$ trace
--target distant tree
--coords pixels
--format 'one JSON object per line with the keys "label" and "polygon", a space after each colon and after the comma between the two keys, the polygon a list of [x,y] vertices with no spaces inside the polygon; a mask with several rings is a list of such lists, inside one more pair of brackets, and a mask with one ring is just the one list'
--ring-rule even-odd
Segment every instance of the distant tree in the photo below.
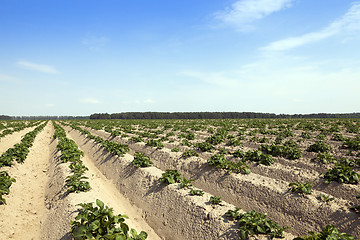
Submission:
{"label": "distant tree", "polygon": [[0,115],[0,120],[12,120],[12,117],[5,115]]}

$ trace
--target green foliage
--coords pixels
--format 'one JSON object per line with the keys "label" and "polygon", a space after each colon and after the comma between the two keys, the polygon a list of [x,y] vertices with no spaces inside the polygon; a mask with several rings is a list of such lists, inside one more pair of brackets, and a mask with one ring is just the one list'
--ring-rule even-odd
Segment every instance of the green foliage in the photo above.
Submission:
{"label": "green foliage", "polygon": [[348,148],[354,150],[360,150],[360,138],[359,136],[355,136],[357,137],[353,139],[351,138],[346,138],[343,142],[343,143],[342,147],[344,148]]}
{"label": "green foliage", "polygon": [[239,146],[243,144],[241,142],[240,139],[230,138],[227,143],[228,146]]}
{"label": "green foliage", "polygon": [[193,145],[189,140],[185,139],[183,139],[181,143],[182,146],[185,146],[192,147]]}
{"label": "green foliage", "polygon": [[208,164],[211,166],[221,167],[225,165],[226,161],[227,161],[224,155],[222,154],[214,154],[214,156],[213,154],[209,160],[208,159]]}
{"label": "green foliage", "polygon": [[283,228],[278,224],[267,218],[267,214],[261,214],[254,210],[251,210],[245,213],[239,213],[239,207],[234,210],[227,210],[226,215],[237,221],[239,225],[239,232],[241,240],[247,240],[251,236],[257,234],[270,234],[271,238],[278,237],[284,237],[283,233],[288,227]]}
{"label": "green foliage", "polygon": [[214,134],[207,138],[206,141],[207,142],[213,145],[217,145],[224,142],[225,141],[225,137],[222,135],[215,133],[217,134]]}
{"label": "green foliage", "polygon": [[327,195],[320,193],[319,198],[322,202],[326,202],[326,203],[334,200],[334,198],[329,195]]}
{"label": "green foliage", "polygon": [[274,160],[271,155],[260,152],[262,151],[257,150],[251,151],[249,150],[245,155],[243,158],[243,160],[247,161],[251,161],[268,166],[270,166],[273,162],[274,164]]}
{"label": "green foliage", "polygon": [[179,148],[175,147],[176,148],[172,148],[171,151],[172,152],[179,152],[181,150]]}
{"label": "green foliage", "polygon": [[141,136],[135,136],[137,137],[134,136],[130,138],[131,141],[138,142],[143,142],[144,141],[143,138],[139,137]]}
{"label": "green foliage", "polygon": [[13,182],[17,182],[16,181],[13,177],[12,179],[9,174],[5,171],[0,171],[0,205],[2,204],[6,204],[6,200],[3,197],[3,195],[8,195],[10,192],[9,188],[10,188]]}
{"label": "green foliage", "polygon": [[180,188],[188,188],[192,187],[191,181],[192,182],[196,180],[192,179],[189,179],[189,180],[184,177],[183,177],[180,183]]}
{"label": "green foliage", "polygon": [[114,216],[113,209],[107,206],[101,201],[97,199],[95,208],[92,203],[83,203],[79,204],[82,208],[77,210],[78,214],[75,219],[76,220],[71,222],[71,233],[75,240],[95,239],[114,240],[128,240],[132,239],[137,240],[145,240],[148,236],[146,232],[141,231],[139,235],[134,229],[131,229],[129,235],[129,228],[125,221],[128,217],[124,215],[119,214]]}
{"label": "green foliage", "polygon": [[180,183],[182,179],[181,178],[181,173],[176,170],[166,170],[162,175],[162,177],[158,180],[162,182],[163,182],[167,185],[175,183]]}
{"label": "green foliage", "polygon": [[312,159],[313,161],[323,163],[321,164],[337,163],[337,160],[331,153],[327,152],[319,152],[316,157]]}
{"label": "green foliage", "polygon": [[246,155],[244,151],[243,153],[243,151],[239,149],[232,153],[233,156],[237,158],[242,158]]}
{"label": "green foliage", "polygon": [[311,194],[312,190],[312,182],[308,182],[304,184],[303,184],[299,182],[293,182],[289,184],[290,190],[292,192],[302,193],[307,194]]}
{"label": "green foliage", "polygon": [[239,220],[241,217],[241,213],[239,211],[241,208],[236,207],[235,210],[233,210],[229,209],[225,214],[226,216],[231,218],[233,220]]}
{"label": "green foliage", "polygon": [[345,140],[345,136],[344,138],[343,135],[339,133],[334,133],[332,137],[332,140],[337,141],[344,141]]}
{"label": "green foliage", "polygon": [[221,197],[219,196],[211,196],[209,200],[210,203],[215,205],[219,205],[221,202]]}
{"label": "green foliage", "polygon": [[134,157],[134,161],[133,159],[132,164],[136,167],[140,168],[141,167],[148,167],[152,165],[153,163],[152,161],[151,163],[150,157],[145,155],[145,154],[139,152],[135,152]]}
{"label": "green foliage", "polygon": [[122,156],[128,152],[130,151],[128,145],[124,144],[120,144],[120,143],[107,140],[103,140],[102,142],[102,146],[109,152],[115,155]]}
{"label": "green foliage", "polygon": [[150,139],[152,140],[147,141],[146,144],[148,146],[156,147],[157,149],[161,149],[165,146],[164,145],[160,140]]}
{"label": "green foliage", "polygon": [[219,148],[218,151],[219,154],[223,154],[223,155],[227,154],[227,150],[224,148]]}
{"label": "green foliage", "polygon": [[322,141],[316,141],[315,143],[309,146],[307,150],[311,152],[327,152],[331,150],[331,146]]}
{"label": "green foliage", "polygon": [[245,162],[240,161],[236,162],[228,161],[223,154],[215,154],[211,156],[211,157],[208,161],[208,163],[210,166],[214,166],[222,169],[227,170],[227,173],[230,174],[233,172],[238,173],[250,174],[250,170],[248,166]]}
{"label": "green foliage", "polygon": [[204,194],[205,193],[201,190],[191,189],[190,191],[190,195],[195,196],[195,195],[198,196],[203,196]]}
{"label": "green foliage", "polygon": [[216,149],[215,148],[211,143],[207,142],[199,142],[201,143],[196,143],[194,146],[203,152],[212,152]]}
{"label": "green foliage", "polygon": [[83,165],[81,161],[75,161],[77,162],[72,162],[69,166],[69,167],[73,173],[77,173],[82,174],[89,170],[88,169],[85,165]]}
{"label": "green foliage", "polygon": [[189,133],[183,133],[179,135],[180,138],[184,138],[188,140],[194,140],[195,138],[195,134],[191,132],[187,132]]}
{"label": "green foliage", "polygon": [[291,160],[298,159],[302,157],[302,153],[300,149],[299,149],[297,145],[293,146],[279,145],[272,144],[270,145],[261,145],[259,149],[264,152],[273,156],[280,156]]}
{"label": "green foliage", "polygon": [[66,185],[68,188],[67,192],[69,193],[76,192],[76,193],[89,191],[90,190],[90,186],[89,182],[85,181],[82,181],[82,179],[87,179],[87,177],[82,175],[81,173],[74,173],[74,174],[67,177],[66,178]]}
{"label": "green foliage", "polygon": [[80,149],[79,151],[77,144],[72,140],[67,138],[65,132],[62,127],[54,122],[53,124],[55,128],[55,132],[54,137],[57,137],[59,141],[57,145],[57,149],[62,152],[61,153],[60,159],[63,163],[68,162],[72,162],[69,166],[73,174],[65,178],[68,193],[77,192],[75,193],[90,191],[90,186],[89,182],[83,180],[88,178],[82,175],[89,169],[82,164],[81,157],[85,155]]}
{"label": "green foliage", "polygon": [[354,167],[356,164],[355,160],[346,158],[341,157],[343,158],[340,158],[339,162],[342,164],[346,165],[347,166]]}
{"label": "green foliage", "polygon": [[193,156],[197,157],[200,155],[194,150],[190,150],[183,152],[181,155],[182,157],[186,159],[191,157]]}
{"label": "green foliage", "polygon": [[301,137],[305,139],[311,139],[312,137],[310,133],[306,131],[303,131],[300,136]]}
{"label": "green foliage", "polygon": [[359,183],[360,175],[356,172],[349,166],[347,166],[343,164],[335,164],[335,166],[324,174],[325,183],[330,183],[331,181],[335,181],[339,183],[342,183],[355,184]]}
{"label": "green foliage", "polygon": [[348,234],[344,233],[340,233],[337,229],[337,228],[331,225],[327,225],[321,232],[317,233],[313,232],[309,232],[310,236],[305,236],[294,238],[294,240],[354,240],[354,237]]}
{"label": "green foliage", "polygon": [[45,127],[46,123],[43,124],[37,127],[32,131],[26,134],[25,134],[20,143],[15,144],[14,147],[10,148],[6,151],[0,156],[0,167],[5,166],[11,166],[13,165],[13,161],[17,161],[19,163],[23,163],[27,156],[29,152],[29,148],[33,145],[34,140],[37,134]]}

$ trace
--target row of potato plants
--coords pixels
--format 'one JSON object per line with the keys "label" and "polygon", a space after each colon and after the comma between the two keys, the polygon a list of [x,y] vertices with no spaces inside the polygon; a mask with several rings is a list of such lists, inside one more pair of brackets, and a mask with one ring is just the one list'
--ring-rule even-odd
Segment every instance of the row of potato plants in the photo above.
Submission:
{"label": "row of potato plants", "polygon": [[2,125],[3,127],[3,131],[0,132],[0,140],[3,136],[4,137],[15,132],[18,132],[26,128],[32,127],[37,125],[42,121],[31,121],[27,122],[21,121],[17,121],[8,123],[7,124],[6,126]]}
{"label": "row of potato plants", "polygon": [[[224,215],[235,221],[236,221],[239,227],[238,231],[240,240],[246,240],[255,235],[268,235],[272,238],[284,238],[284,231],[290,227],[282,227],[277,223],[269,219],[266,213],[264,214],[260,213],[255,210],[250,210],[246,212],[240,212],[241,208],[236,207],[234,211],[230,209]],[[160,182],[164,182],[166,185],[178,183],[180,188],[190,189],[189,194],[193,196],[201,196],[205,194],[201,189],[194,189],[192,183],[193,179],[188,180],[184,177],[181,177],[182,174],[176,169],[169,169],[164,172],[159,180]],[[319,233],[309,232],[310,236],[303,236],[294,238],[294,240],[333,239],[353,240],[354,238],[352,235],[340,232],[332,225],[326,225]],[[152,163],[149,156],[136,152],[132,164],[138,167],[147,167],[152,165]],[[221,203],[221,196],[211,196],[209,200],[209,204],[218,205]],[[294,187],[292,191],[296,191]],[[360,199],[360,196],[356,197]]]}
{"label": "row of potato plants", "polygon": [[[283,231],[288,228],[281,228],[278,224],[267,219],[266,214],[262,214],[252,210],[241,214],[237,211],[241,208],[236,208],[235,211],[230,210],[225,214],[237,220],[240,225],[239,233],[241,239],[248,239],[250,235],[259,234],[270,234],[271,237],[279,237],[283,235]],[[181,174],[176,170],[167,170],[159,180],[165,182],[165,184],[180,183],[180,188],[191,188],[190,193],[192,195],[203,195],[204,191],[197,189],[193,189],[191,183],[192,179],[181,178]],[[340,233],[333,225],[328,225],[321,232],[316,234],[310,231],[310,236],[297,237],[296,239],[312,239],[311,237],[317,237],[313,239],[321,239],[323,237],[342,237],[342,239],[354,239],[351,235],[344,233]],[[153,164],[150,159],[150,157],[140,152],[136,152],[132,164],[137,167],[147,167]],[[300,183],[289,183],[290,191],[311,194],[311,183],[307,183],[303,185]],[[216,155],[213,155],[209,161],[209,165],[214,165],[226,169],[226,160],[223,154]],[[221,197],[217,196],[212,196],[209,200],[210,203],[217,204],[221,202]],[[186,158],[187,157],[196,155],[193,151],[183,152],[182,156]],[[320,198],[322,197],[323,201],[329,201],[330,196],[322,195],[320,193]],[[71,126],[84,133],[88,132],[77,126]],[[356,211],[357,204],[353,207]],[[244,157],[245,153],[240,156]]]}
{"label": "row of potato plants", "polygon": [[[233,157],[242,159],[239,161],[234,162],[225,159],[225,154],[229,152],[224,149],[219,149],[219,154],[214,154],[208,161],[209,164],[228,170],[228,173],[235,172],[240,172],[247,173],[250,171],[245,164],[246,160],[254,161],[266,165],[270,165],[275,161],[269,156],[265,154],[268,153],[274,156],[281,156],[291,160],[301,158],[302,154],[297,143],[291,139],[286,141],[281,145],[272,144],[270,145],[260,145],[259,150],[244,152],[239,149],[232,153]],[[342,157],[338,159],[333,156],[329,151],[333,148],[322,140],[317,140],[307,147],[306,151],[315,153],[318,155],[311,161],[324,163],[330,158],[333,167],[326,167],[325,171],[322,175],[325,183],[330,183],[332,180],[340,183],[355,184],[359,183],[359,175],[356,171],[360,165],[360,158],[356,159],[357,155],[359,158],[359,152],[352,159]],[[215,150],[215,146],[225,139],[226,129],[219,128],[215,133],[206,139],[206,141],[193,144],[195,148],[186,151],[181,154],[185,158],[193,156],[199,156],[195,149],[204,152],[212,152]],[[341,146],[344,149],[350,149],[354,151],[358,151],[359,137],[355,136],[356,137],[342,139],[343,143]],[[308,122],[300,122],[299,125],[302,124],[302,129],[312,129],[314,125],[304,124]],[[194,134],[188,133],[182,133],[187,140],[191,140],[194,138]],[[329,132],[339,131],[340,128],[336,126],[331,126]],[[292,136],[288,128],[284,128],[283,135]],[[157,142],[160,146],[161,141],[153,139],[153,142]],[[349,121],[345,122],[349,125]],[[109,128],[107,132],[111,132]],[[104,129],[108,128],[106,125]],[[341,121],[337,121],[339,124]],[[134,138],[130,138],[132,141]],[[113,130],[113,132],[118,130]]]}
{"label": "row of potato plants", "polygon": [[[260,145],[259,150],[249,151],[245,153],[240,150],[234,151],[233,156],[242,158],[242,161],[234,162],[226,160],[223,153],[216,154],[211,157],[208,162],[212,165],[229,170],[228,172],[238,172],[249,173],[250,171],[248,167],[245,163],[246,160],[254,161],[266,165],[271,165],[275,160],[268,155],[285,157],[290,160],[302,158],[302,154],[297,143],[292,140],[288,140],[282,145],[270,144],[272,145]],[[319,155],[313,160],[318,160],[325,159],[321,156],[327,156],[335,160],[335,166],[327,171],[324,175],[325,182],[336,181],[340,183],[346,183],[357,184],[359,181],[359,175],[352,167],[360,167],[360,158],[356,160],[350,160],[346,158],[342,158],[338,161],[330,154],[331,146],[320,140],[310,145],[306,150],[309,152],[314,152]],[[200,142],[192,145],[196,148],[194,149],[183,152],[182,156],[186,158],[192,156],[199,156],[195,149],[205,152],[213,152],[216,148],[212,145],[216,145],[224,141],[226,134],[226,129],[221,129],[214,134],[207,138],[205,142]],[[357,150],[357,143],[360,143],[357,136],[354,140],[349,138],[343,143],[342,147]],[[164,144],[159,140],[152,139],[146,142],[146,145],[162,148]],[[193,134],[187,133],[184,138],[193,139]],[[107,131],[111,133],[115,132],[108,129]]]}
{"label": "row of potato plants", "polygon": [[62,127],[53,121],[53,125],[55,129],[55,132],[53,138],[58,140],[57,149],[61,152],[60,159],[63,163],[71,162],[70,163],[69,167],[72,173],[72,175],[66,177],[65,182],[66,180],[66,186],[68,187],[67,191],[68,193],[77,192],[75,193],[90,191],[90,186],[89,182],[83,180],[88,178],[84,175],[88,168],[83,164],[81,159],[85,154],[80,150],[75,142],[71,139],[67,138],[66,133]]}
{"label": "row of potato plants", "polygon": [[[359,167],[360,159],[354,160],[343,158],[338,160],[330,154],[331,146],[320,140],[310,145],[307,149],[308,152],[314,152],[318,154],[318,156],[312,160],[316,161],[319,160],[324,161],[325,157],[333,159],[334,167],[326,170],[322,175],[326,184],[332,181],[336,181],[340,183],[357,184],[359,181],[359,174],[355,171],[353,167]],[[241,158],[241,161],[237,161],[237,162],[226,160],[225,156],[225,152],[213,155],[208,161],[209,165],[219,167],[226,170],[230,173],[234,172],[251,173],[245,161],[248,160],[257,162],[266,165],[271,165],[274,161],[274,159],[267,155],[257,150],[245,152],[238,150],[231,154],[237,158]],[[297,143],[292,140],[288,140],[282,145],[277,145],[273,144],[269,145],[261,145],[259,149],[266,153],[269,153],[274,156],[288,156],[287,159],[295,159],[301,157],[301,151],[300,151]],[[194,144],[198,150],[212,152],[215,148],[210,144],[216,139],[220,139],[224,138],[220,134],[216,134],[217,138],[213,135],[208,138],[207,141]],[[186,158],[193,156],[198,156],[198,153],[194,150],[190,150],[183,152],[182,157]],[[357,137],[351,140],[356,141]],[[154,143],[157,140],[153,140]]]}
{"label": "row of potato plants", "polygon": [[[20,143],[15,144],[14,147],[10,148],[6,151],[0,156],[0,168],[4,166],[10,166],[14,165],[14,160],[18,163],[23,163],[27,156],[30,151],[29,148],[32,147],[34,141],[36,136],[45,126],[48,123],[46,122],[35,128],[33,131],[32,131],[24,135]],[[10,188],[13,182],[16,182],[16,179],[11,177],[7,171],[0,171],[0,204],[6,204],[6,199],[2,196],[10,194]]]}
{"label": "row of potato plants", "polygon": [[[96,198],[96,204],[94,207],[92,203],[82,203],[78,205],[82,207],[77,210],[78,213],[74,221],[71,222],[71,233],[75,240],[95,239],[132,240],[144,240],[149,236],[144,230],[139,233],[134,229],[130,228],[124,221],[129,217],[121,214],[115,215],[113,209],[107,206],[100,200]],[[81,129],[83,134],[86,134],[87,137],[94,140],[103,146],[106,150],[115,155],[122,156],[129,150],[128,147],[106,140],[94,136],[85,130]],[[58,125],[54,125],[58,128],[61,135],[62,135],[66,132]],[[83,151],[82,153],[75,156],[83,155]],[[62,122],[62,124],[69,125],[63,122]]]}
{"label": "row of potato plants", "polygon": [[[294,135],[289,128],[281,129],[279,126],[279,130],[266,130],[262,129],[260,130],[256,129],[248,132],[248,135],[256,135],[256,133],[277,134],[278,136],[273,143],[279,145],[284,138],[290,137]],[[215,145],[224,142],[226,134],[229,130],[236,130],[240,129],[239,127],[231,127],[227,125],[224,125],[215,132],[213,130],[214,136],[208,137],[207,141]],[[168,140],[166,136],[173,134],[173,131],[168,133],[164,136],[160,138],[158,133],[164,132],[165,128],[164,126],[163,129],[149,130],[146,135],[145,132],[137,132],[139,135],[136,139],[141,141],[141,137],[154,138],[158,138],[164,141]],[[245,127],[241,127],[242,130],[237,132],[240,137],[236,138],[233,134],[229,134],[227,138],[228,138],[226,145],[231,146],[239,145],[239,141],[243,139],[245,133],[244,129],[246,129]],[[181,133],[177,136],[184,139],[184,144],[189,144],[189,141],[194,139],[194,134],[190,132],[188,127]],[[290,150],[288,154],[284,154],[290,159],[297,159],[301,157],[301,153],[295,146],[291,146],[293,149]],[[113,127],[105,126],[104,130],[109,132],[115,136],[120,134],[119,129],[112,130]],[[269,142],[269,139],[263,137],[259,139],[259,143],[265,143]],[[130,130],[127,128],[123,135],[127,132],[136,133],[135,130]],[[355,141],[349,138],[345,140],[353,143]],[[91,124],[93,128],[98,129],[102,129],[99,127],[97,127]],[[225,134],[221,134],[218,130],[222,130]],[[357,144],[348,144],[346,145],[353,146]],[[305,132],[304,136],[310,133]],[[339,138],[339,134],[336,134],[337,138]],[[357,149],[356,146],[351,149]],[[345,147],[346,143],[343,144]],[[345,139],[343,136],[343,141]],[[298,142],[300,139],[297,139]],[[302,139],[305,140],[305,138]]]}
{"label": "row of potato plants", "polygon": [[[249,236],[256,234],[269,234],[275,237],[283,237],[283,231],[286,228],[280,228],[280,226],[274,223],[270,220],[265,218],[267,222],[266,226],[270,223],[274,224],[269,228],[260,229],[263,224],[258,220],[254,221],[247,221],[247,225],[258,225],[254,232],[245,226],[240,228],[240,239],[249,239]],[[167,185],[177,183],[179,183],[180,188],[190,189],[189,193],[192,195],[202,195],[205,193],[199,189],[194,189],[191,183],[193,179],[188,180],[184,177],[181,177],[181,173],[174,169],[169,169],[164,172],[159,180],[161,182]],[[139,152],[135,152],[134,157],[132,164],[136,167],[148,167],[154,164],[151,161],[149,156]],[[217,196],[211,196],[208,202],[215,205],[221,203],[221,197]],[[89,136],[89,132],[77,126],[71,125],[71,127]],[[253,212],[257,212],[255,211],[250,211],[247,213]],[[245,234],[242,233],[245,231]]]}
{"label": "row of potato plants", "polygon": [[64,123],[66,122],[62,122],[62,124],[67,125],[71,127],[76,130],[80,131],[81,133],[86,135],[86,137],[93,140],[97,143],[98,143],[102,146],[109,152],[115,155],[122,156],[131,150],[129,148],[127,144],[121,144],[116,142],[107,140],[97,136],[92,135],[89,131],[83,129],[75,125]]}
{"label": "row of potato plants", "polygon": [[[283,145],[278,145],[274,144],[268,145],[261,145],[259,148],[262,152],[272,154],[270,155],[284,157],[291,160],[293,159],[297,159],[302,157],[301,151],[298,145],[295,141],[291,140],[287,140]],[[324,155],[328,158],[335,159],[329,151],[331,150],[331,146],[320,140],[310,145],[306,150],[309,152],[314,152],[319,155],[313,160],[319,160],[324,163]],[[212,152],[216,148],[211,144],[218,144],[217,139],[223,142],[224,137],[217,133],[207,138],[206,142],[201,142],[193,144],[193,148],[194,147],[199,150]],[[344,148],[349,148],[356,151],[358,150],[358,145],[360,145],[359,137],[358,136],[353,139],[351,138],[346,138],[342,146]],[[350,167],[359,166],[360,159],[354,159],[340,158],[339,161],[333,161],[333,163],[349,163]],[[154,146],[163,146],[162,142],[158,140],[153,140],[151,141],[147,141],[147,145],[151,145],[158,144]],[[196,157],[196,153],[192,150],[188,150],[190,151],[184,153],[185,155],[190,153]],[[269,165],[273,162],[270,157],[267,157],[269,160],[264,162]],[[225,149],[219,149],[219,152],[223,151]],[[178,148],[174,148],[174,150],[178,150]],[[359,157],[359,153],[355,156]],[[259,155],[259,152],[255,152]],[[223,130],[222,132],[227,132]]]}

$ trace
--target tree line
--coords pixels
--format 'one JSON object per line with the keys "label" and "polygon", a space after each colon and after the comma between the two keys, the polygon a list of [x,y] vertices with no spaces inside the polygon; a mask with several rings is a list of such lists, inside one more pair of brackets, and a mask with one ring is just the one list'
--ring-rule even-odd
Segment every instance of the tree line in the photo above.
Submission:
{"label": "tree line", "polygon": [[246,119],[261,118],[265,119],[274,118],[360,118],[360,113],[324,113],[302,114],[279,114],[269,113],[247,112],[125,112],[121,113],[115,113],[111,114],[107,113],[95,113],[88,116],[16,116],[0,115],[0,120],[61,120],[84,119]]}
{"label": "tree line", "polygon": [[268,113],[246,112],[126,112],[122,113],[115,113],[111,114],[105,113],[95,113],[90,115],[90,119],[239,119],[262,118],[360,118],[360,113],[346,113],[342,114],[324,113],[302,114],[280,114]]}

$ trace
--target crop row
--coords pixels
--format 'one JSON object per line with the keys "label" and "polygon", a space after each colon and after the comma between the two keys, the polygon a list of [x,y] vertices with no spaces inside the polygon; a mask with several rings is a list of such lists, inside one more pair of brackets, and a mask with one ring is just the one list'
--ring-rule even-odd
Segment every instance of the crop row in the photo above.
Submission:
{"label": "crop row", "polygon": [[[246,161],[251,161],[268,166],[274,163],[275,161],[272,156],[279,156],[291,160],[302,158],[303,156],[298,144],[292,140],[286,140],[283,145],[278,145],[273,143],[269,145],[264,144],[259,146],[259,150],[254,150],[245,152],[240,149],[233,152],[232,153],[227,150],[219,150],[217,154],[212,155],[208,161],[209,165],[216,166],[228,170],[228,173],[236,172],[251,173]],[[318,162],[321,164],[331,163],[334,167],[330,168],[326,167],[326,172],[323,173],[324,182],[328,183],[332,181],[336,181],[340,183],[358,184],[360,175],[353,168],[359,168],[360,164],[360,158],[346,158],[344,157],[337,159],[329,152],[332,147],[321,140],[319,140],[308,146],[305,153],[311,153],[318,154],[311,160],[314,162]],[[202,152],[214,152],[215,148],[213,144],[217,144],[226,138],[221,133],[225,131],[218,131],[219,133],[216,133],[208,137],[206,141],[193,144],[193,149],[187,150],[182,153],[182,157],[187,158],[193,156],[198,156],[198,154],[195,150]],[[357,150],[356,143],[360,143],[358,137],[352,139],[350,138],[346,139],[342,146],[343,148],[347,148],[351,145],[353,150]],[[159,149],[163,148],[164,146],[160,139],[152,139],[145,141],[146,145],[158,148]],[[228,161],[225,156],[228,152],[232,154],[230,156],[236,161]],[[111,132],[108,128],[107,133],[108,131],[113,136],[115,130]],[[347,143],[352,141],[352,145]],[[190,136],[189,132],[186,136]],[[142,142],[137,140],[134,142]],[[332,162],[328,162],[330,158]],[[130,138],[132,141],[134,138]]]}
{"label": "crop row", "polygon": [[[148,236],[146,232],[142,231],[138,234],[135,229],[130,229],[125,220],[128,216],[119,214],[117,215],[113,214],[113,209],[105,205],[101,200],[97,199],[95,207],[92,203],[80,203],[75,220],[71,222],[71,233],[75,240],[92,239],[140,240],[145,240]],[[85,192],[90,190],[90,183],[82,180],[88,178],[83,174],[89,169],[82,163],[81,158],[84,154],[73,140],[67,138],[66,133],[62,127],[53,121],[53,123],[55,130],[54,138],[58,139],[57,149],[61,152],[60,159],[63,163],[72,162],[69,166],[73,175],[66,177],[66,185],[68,188],[67,193],[75,192]],[[120,150],[107,142],[102,142],[105,147],[115,154],[122,155],[124,150]]]}
{"label": "crop row", "polygon": [[[266,216],[259,213],[255,213],[262,218],[257,217],[250,219],[247,218],[247,215],[252,214],[249,212],[244,214],[243,222],[245,220],[245,224],[239,229],[241,239],[248,239],[250,235],[261,234],[267,234],[273,236],[279,237],[283,237],[283,231],[284,229],[274,222],[266,218]],[[186,189],[190,189],[190,194],[194,196],[201,196],[205,194],[201,189],[196,189],[191,185],[192,179],[189,180],[184,177],[181,177],[181,173],[176,170],[169,169],[162,173],[162,178],[158,178],[159,182],[164,182],[165,185],[179,183],[180,188]],[[151,162],[149,157],[136,151],[133,161],[130,163],[134,166],[138,168],[150,167],[153,163]],[[86,137],[90,139],[94,139],[96,142],[101,143],[101,137],[96,137],[86,130],[83,129],[76,126],[72,125],[72,128],[77,130],[86,135]],[[221,197],[217,196],[210,196],[209,203],[215,205],[219,205],[221,202]],[[231,212],[230,208],[228,212]]]}
{"label": "crop row", "polygon": [[[340,184],[338,187],[336,184],[336,188],[334,188],[334,191],[332,191],[332,189],[334,186],[333,184],[331,188],[327,187],[326,189],[328,189],[325,191],[331,191],[329,192],[335,193],[336,190],[335,189],[337,189],[341,190],[338,192],[341,193],[339,197],[341,198],[342,197],[341,194],[343,194],[344,189],[340,189]],[[350,190],[355,188],[349,188],[349,195],[349,199],[351,199],[356,196],[352,196],[354,193],[354,190]],[[160,159],[159,158],[158,163],[163,164],[166,163]],[[174,159],[172,160],[169,159],[167,162],[178,161]],[[291,159],[290,161],[286,161],[287,164],[292,163]],[[123,137],[121,141],[122,142],[126,142],[126,141]],[[165,159],[169,157],[164,156],[161,158]],[[131,144],[132,147],[136,146],[136,144]],[[354,171],[352,169],[350,172],[354,173]],[[189,166],[191,164],[185,164],[184,162],[184,165],[188,165]],[[241,155],[243,154],[238,152],[239,155]],[[256,167],[255,170],[256,170],[260,167]],[[268,171],[266,169],[262,168],[261,169]],[[196,161],[193,161],[195,165],[196,163]],[[300,162],[293,162],[297,164]],[[348,186],[345,186],[346,188],[347,190]],[[310,149],[312,148],[308,147],[310,151]],[[280,159],[276,158],[278,159],[276,160],[282,160]],[[172,164],[167,164],[167,165],[171,165]],[[313,166],[314,166],[314,164],[310,165]],[[359,192],[358,190],[355,192]],[[352,193],[351,195],[351,191],[353,191]],[[142,144],[138,145],[141,146],[141,145]],[[291,174],[290,171],[289,174]],[[320,188],[323,189],[323,187]],[[256,171],[258,172],[260,171]],[[180,168],[180,165],[179,166]],[[346,180],[346,177],[345,178]]]}
{"label": "crop row", "polygon": [[[142,159],[147,162],[146,166],[148,165],[152,165],[149,163],[151,163],[150,159],[146,156],[142,154],[138,153],[135,153],[134,162],[133,164],[141,166],[141,161],[138,159]],[[222,165],[224,161],[221,160],[222,155],[221,154],[219,155],[213,155],[219,157],[219,159],[214,159],[213,157],[212,161],[215,163],[217,163],[221,166]],[[84,134],[85,134],[89,135],[90,133],[86,130],[84,130],[81,128],[73,125],[72,127],[80,131]],[[183,179],[178,181],[182,182],[180,184],[186,185],[187,184],[183,183],[189,180]],[[164,179],[174,179],[174,177],[164,176],[163,177]],[[194,194],[197,194],[195,193],[202,190],[198,190],[192,189]],[[326,229],[328,229],[331,227],[327,225]],[[337,229],[331,226],[333,230],[336,232],[334,229]],[[99,137],[92,137],[93,139]],[[339,231],[338,233],[340,234]],[[169,180],[171,181],[173,180]],[[249,212],[248,214],[250,214]]]}
{"label": "crop row", "polygon": [[[23,163],[25,160],[30,150],[29,149],[33,144],[34,140],[36,136],[45,126],[48,123],[46,122],[35,128],[33,131],[28,133],[22,138],[21,143],[14,144],[14,147],[10,148],[6,151],[0,156],[0,167],[7,166],[12,166],[15,160],[18,163]],[[0,204],[6,204],[6,200],[3,197],[3,195],[8,195],[10,192],[9,188],[11,187],[12,183],[17,181],[9,175],[6,171],[0,171]]]}
{"label": "crop row", "polygon": [[[340,155],[339,159],[344,156],[351,159],[359,158],[360,140],[357,129],[360,122],[339,121],[329,122],[330,126],[314,127],[304,127],[305,123],[310,124],[309,119],[305,122],[300,120],[295,124],[286,124],[279,122],[276,126],[274,121],[269,123],[264,121],[267,125],[255,124],[261,122],[253,122],[249,121],[247,125],[240,121],[228,120],[228,122],[222,121],[207,127],[206,131],[198,126],[196,122],[190,121],[174,122],[164,121],[162,126],[160,121],[155,122],[135,121],[133,123],[120,121],[109,121],[107,126],[105,121],[82,122],[78,121],[83,125],[97,130],[102,129],[114,136],[120,136],[138,142],[154,143],[156,141],[159,146],[173,144],[180,140],[180,150],[184,146],[197,148],[203,151],[225,151],[232,148],[250,145],[258,146],[267,143],[271,143],[267,148],[263,147],[263,151],[269,151],[274,156],[280,156],[292,160],[301,158],[303,149],[308,150],[308,145],[317,143],[319,149],[313,148],[312,152],[332,151],[335,155]],[[142,123],[137,127],[136,123]],[[336,146],[332,148],[329,144]],[[311,133],[309,129],[314,129]],[[312,135],[318,133],[316,137]],[[290,123],[294,123],[293,119]]]}
{"label": "crop row", "polygon": [[61,152],[60,159],[63,163],[71,162],[70,163],[69,167],[73,175],[66,177],[66,185],[68,188],[67,192],[69,193],[74,192],[78,193],[79,192],[85,192],[89,190],[90,186],[89,182],[83,180],[88,178],[83,174],[89,169],[82,163],[81,158],[84,154],[80,149],[79,151],[77,144],[72,140],[66,137],[66,133],[62,127],[54,122],[53,123],[55,129],[55,133],[53,137],[58,139],[57,149]]}
{"label": "crop row", "polygon": [[4,130],[0,132],[0,138],[13,133],[16,132],[20,131],[26,128],[35,126],[39,124],[41,122],[39,121],[31,121],[27,123],[22,121],[16,121],[14,122],[7,122],[7,124],[5,127],[2,123],[0,126],[0,130]]}

